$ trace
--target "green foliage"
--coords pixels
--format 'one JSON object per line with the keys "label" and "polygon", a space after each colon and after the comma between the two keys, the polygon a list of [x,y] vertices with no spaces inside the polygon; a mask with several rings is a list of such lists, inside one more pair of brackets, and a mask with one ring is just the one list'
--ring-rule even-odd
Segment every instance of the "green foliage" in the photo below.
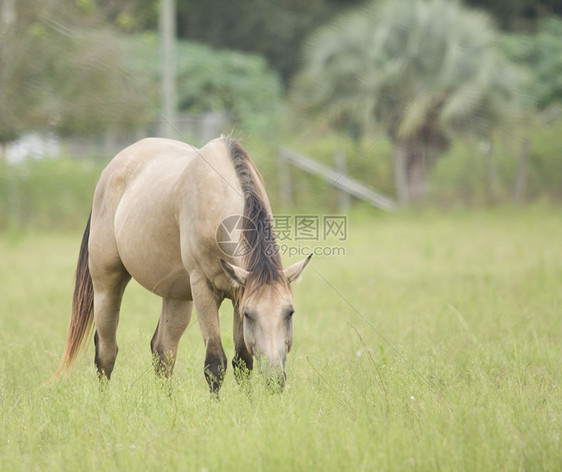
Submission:
{"label": "green foliage", "polygon": [[497,23],[503,28],[511,31],[527,29],[531,29],[546,16],[554,14],[562,15],[562,4],[557,0],[464,0],[466,4],[475,7],[482,8],[492,15]]}
{"label": "green foliage", "polygon": [[[177,30],[179,38],[203,42],[217,48],[238,49],[263,56],[274,70],[280,74],[284,85],[288,84],[300,65],[302,45],[309,34],[339,13],[364,4],[365,0],[310,0],[305,2],[297,0],[239,0],[235,2],[222,0],[183,0],[177,2]],[[562,15],[562,6],[558,0],[464,0],[464,4],[487,11],[501,28],[513,31],[534,28],[538,20],[549,14]],[[156,32],[158,28],[159,0],[129,0],[125,3],[112,0],[81,0],[89,12],[94,3],[96,14],[103,14],[119,30],[126,33],[148,31]]]}
{"label": "green foliage", "polygon": [[56,229],[60,230],[77,229],[84,226],[91,208],[94,189],[104,164],[98,160],[73,160],[69,158],[55,159],[29,160],[17,165],[9,165],[0,161],[0,230],[12,229],[18,231],[24,229]]}
{"label": "green foliage", "polygon": [[527,183],[528,191],[528,197],[536,199],[546,195],[555,201],[562,202],[562,141],[560,137],[562,136],[562,119],[544,125],[535,129],[532,135],[532,142],[529,169],[529,178]]}
{"label": "green foliage", "polygon": [[[493,137],[490,143],[474,140],[455,141],[453,146],[437,164],[430,181],[430,199],[438,206],[457,206],[461,205],[478,206],[508,201],[512,198],[522,140],[521,136],[500,133]],[[562,120],[558,120],[538,126],[530,126],[527,132],[531,143],[529,159],[527,163],[527,176],[525,188],[525,198],[530,201],[546,198],[556,202],[562,202],[562,144],[560,137],[562,130]],[[489,155],[481,150],[490,145]]]}
{"label": "green foliage", "polygon": [[0,142],[5,143],[13,140],[25,132],[50,130],[62,135],[99,135],[108,130],[128,129],[143,123],[146,116],[131,85],[134,81],[126,76],[123,67],[123,57],[117,43],[117,38],[102,18],[83,13],[91,2],[70,3],[59,0],[48,0],[44,2],[24,0],[16,2],[5,2],[4,9],[11,10],[1,25],[0,60],[2,67],[0,78],[0,107],[3,111],[0,117]]}
{"label": "green foliage", "polygon": [[292,0],[239,0],[235,2],[222,0],[208,0],[204,2],[193,0],[178,1],[178,34],[183,38],[202,41],[219,48],[234,48],[263,56],[286,84],[300,63],[300,54],[302,42],[310,32],[324,23],[334,12],[359,4],[362,0],[349,0],[345,2],[330,0],[310,0],[305,2]]}
{"label": "green foliage", "polygon": [[518,33],[507,36],[503,39],[503,45],[509,57],[527,70],[527,74],[531,77],[527,92],[534,101],[537,107],[542,110],[553,104],[562,102],[562,20],[555,18],[547,18],[538,24],[537,33]]}
{"label": "green foliage", "polygon": [[[285,86],[299,64],[302,40],[313,30],[321,25],[336,12],[360,4],[364,0],[309,0],[305,2],[298,0],[239,0],[235,1],[215,0],[183,0],[177,2],[177,36],[184,40],[202,42],[214,48],[238,50],[262,56],[281,78]],[[103,13],[113,25],[121,31],[127,33],[157,32],[159,24],[159,9],[161,4],[160,0],[129,0],[125,2],[116,2],[112,0],[84,0],[87,5],[95,4],[98,14]]]}
{"label": "green foliage", "polygon": [[[0,323],[0,451],[3,471],[23,470],[261,470],[330,471],[355,470],[400,471],[439,470],[557,470],[562,460],[558,434],[562,427],[560,352],[560,323],[562,248],[558,241],[562,226],[558,208],[538,207],[522,211],[384,216],[350,220],[346,257],[314,259],[302,282],[295,286],[295,343],[287,361],[288,387],[282,395],[267,394],[255,372],[245,388],[237,386],[229,365],[220,401],[210,399],[203,374],[204,344],[196,322],[184,333],[173,379],[168,385],[154,378],[149,347],[160,309],[159,299],[132,282],[126,291],[118,329],[119,356],[109,387],[100,391],[92,365],[94,347],[91,342],[68,378],[45,385],[60,360],[68,327],[73,275],[82,232],[71,235],[31,234],[15,242],[0,235],[0,297],[2,304]],[[225,302],[221,326],[229,360],[233,354],[231,307]],[[363,322],[358,311],[379,333]]]}
{"label": "green foliage", "polygon": [[[475,207],[509,200],[511,188],[515,177],[515,159],[512,159],[514,149],[507,149],[504,143],[498,143],[499,139],[492,144],[481,142],[477,140],[463,141],[454,141],[452,147],[436,165],[430,181],[429,199],[437,206],[445,207],[471,206]],[[490,165],[495,167],[497,182],[491,182]],[[492,146],[489,154],[481,151],[483,146]],[[499,148],[495,147],[499,144]]]}
{"label": "green foliage", "polygon": [[[176,67],[179,110],[194,113],[216,110],[229,112],[233,122],[245,129],[260,130],[261,123],[268,118],[277,114],[280,106],[281,98],[281,90],[278,76],[268,68],[266,61],[259,56],[235,51],[215,50],[208,46],[193,42],[179,41],[177,45],[177,58]],[[130,39],[128,43],[129,53],[129,68],[133,76],[143,75],[145,82],[143,89],[147,89],[151,100],[156,106],[159,102],[156,92],[159,88],[161,68],[159,60],[160,54],[160,45],[154,35],[141,35]]]}

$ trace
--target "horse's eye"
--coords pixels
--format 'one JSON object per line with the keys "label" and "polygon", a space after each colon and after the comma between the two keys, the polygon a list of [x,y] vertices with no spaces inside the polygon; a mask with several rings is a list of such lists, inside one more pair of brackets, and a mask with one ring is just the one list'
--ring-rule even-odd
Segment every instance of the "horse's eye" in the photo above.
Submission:
{"label": "horse's eye", "polygon": [[285,314],[286,319],[291,319],[295,311],[293,307],[292,307],[288,309]]}
{"label": "horse's eye", "polygon": [[244,318],[249,321],[253,321],[252,317],[251,316],[247,310],[244,310]]}

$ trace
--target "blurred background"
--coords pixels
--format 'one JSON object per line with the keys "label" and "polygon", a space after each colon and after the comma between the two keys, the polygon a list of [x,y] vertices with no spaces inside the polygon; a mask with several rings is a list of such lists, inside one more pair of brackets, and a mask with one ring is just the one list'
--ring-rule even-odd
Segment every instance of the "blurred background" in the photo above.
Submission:
{"label": "blurred background", "polygon": [[558,0],[345,0],[177,0],[0,0],[0,230],[45,229],[83,229],[100,171],[119,150],[145,136],[164,136],[200,145],[222,133],[233,133],[251,153],[264,177],[275,212],[375,212],[433,207],[442,210],[530,204],[562,204],[562,2]]}

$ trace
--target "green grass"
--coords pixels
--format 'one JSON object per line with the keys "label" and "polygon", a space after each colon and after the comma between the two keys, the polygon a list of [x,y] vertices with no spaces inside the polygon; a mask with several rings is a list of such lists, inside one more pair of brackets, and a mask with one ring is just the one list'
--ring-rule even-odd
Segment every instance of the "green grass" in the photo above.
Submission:
{"label": "green grass", "polygon": [[[63,349],[69,315],[73,273],[81,234],[54,234],[0,235],[0,470],[322,470],[428,470],[560,470],[562,466],[561,350],[562,330],[562,219],[558,208],[536,207],[468,213],[369,216],[364,213],[350,217],[345,257],[315,258],[296,287],[295,344],[288,360],[288,387],[282,395],[268,394],[254,374],[249,389],[238,387],[229,368],[220,401],[210,400],[202,370],[204,349],[197,324],[190,327],[182,339],[175,375],[169,385],[158,381],[152,373],[149,343],[159,315],[159,299],[132,283],[126,293],[118,336],[120,351],[110,387],[101,391],[92,367],[93,351],[91,344],[68,378],[45,385],[58,364]],[[233,352],[230,306],[225,302],[222,317],[223,340],[229,359]]]}

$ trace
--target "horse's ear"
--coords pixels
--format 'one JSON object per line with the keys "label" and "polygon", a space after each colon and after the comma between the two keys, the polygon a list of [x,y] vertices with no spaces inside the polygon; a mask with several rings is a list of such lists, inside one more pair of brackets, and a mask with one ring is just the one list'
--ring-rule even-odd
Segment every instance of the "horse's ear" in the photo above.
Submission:
{"label": "horse's ear", "polygon": [[227,262],[221,258],[220,261],[222,268],[226,275],[230,278],[234,285],[236,287],[245,285],[247,277],[249,273],[248,271],[244,269],[234,265]]}
{"label": "horse's ear", "polygon": [[289,283],[291,283],[300,279],[302,273],[306,266],[309,262],[313,254],[310,254],[307,258],[292,265],[283,271]]}

